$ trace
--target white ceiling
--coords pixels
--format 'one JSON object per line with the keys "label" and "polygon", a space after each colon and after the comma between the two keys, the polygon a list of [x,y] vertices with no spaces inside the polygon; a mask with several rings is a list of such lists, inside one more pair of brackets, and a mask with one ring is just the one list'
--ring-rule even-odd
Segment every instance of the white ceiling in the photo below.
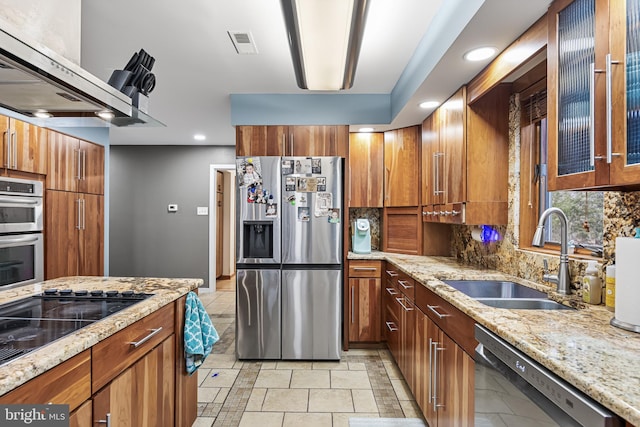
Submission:
{"label": "white ceiling", "polygon": [[[82,2],[82,67],[106,81],[114,69],[123,68],[133,53],[143,48],[157,60],[152,70],[157,76],[157,87],[150,95],[150,115],[167,125],[154,128],[111,128],[110,139],[113,145],[234,145],[235,131],[231,123],[230,94],[309,94],[296,86],[279,0],[185,0],[179,3],[167,0],[111,0]],[[469,64],[462,60],[463,52],[480,45],[490,45],[502,50],[545,13],[550,0],[464,0],[459,4],[480,5],[479,9],[443,55],[432,59],[435,66],[413,93],[392,123],[374,126],[377,131],[420,123],[431,112],[418,109],[417,104],[427,98],[442,101],[479,72],[488,62]],[[433,19],[448,0],[372,0],[353,88],[339,93],[358,94],[390,94],[430,25],[440,24]],[[259,51],[258,55],[237,55],[226,31],[251,31]],[[204,142],[193,141],[194,133],[203,133],[208,137]],[[352,123],[352,130],[360,124]]]}

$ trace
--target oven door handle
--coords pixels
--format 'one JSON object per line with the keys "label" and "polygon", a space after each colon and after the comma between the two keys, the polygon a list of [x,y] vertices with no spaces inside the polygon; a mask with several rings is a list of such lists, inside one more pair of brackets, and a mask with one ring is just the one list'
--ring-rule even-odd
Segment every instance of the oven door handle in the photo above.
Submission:
{"label": "oven door handle", "polygon": [[1,244],[12,243],[26,243],[35,242],[39,239],[39,235],[33,235],[34,237],[31,235],[28,236],[12,237],[4,237],[0,238],[0,246]]}
{"label": "oven door handle", "polygon": [[0,196],[0,203],[22,204],[32,205],[36,205],[40,203],[41,199],[37,198],[32,198],[10,197],[6,197]]}

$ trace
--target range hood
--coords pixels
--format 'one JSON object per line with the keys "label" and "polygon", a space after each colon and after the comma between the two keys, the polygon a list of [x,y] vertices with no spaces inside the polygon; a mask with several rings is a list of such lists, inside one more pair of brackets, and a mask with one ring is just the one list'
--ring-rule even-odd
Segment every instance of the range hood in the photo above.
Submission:
{"label": "range hood", "polygon": [[[45,47],[33,42],[26,42],[0,29],[0,107],[19,113],[31,119],[34,123],[57,126],[162,126],[164,125],[133,106],[130,98],[72,62]],[[99,118],[97,113],[111,111],[115,117],[109,120]],[[52,118],[36,119],[38,111],[51,114]]]}

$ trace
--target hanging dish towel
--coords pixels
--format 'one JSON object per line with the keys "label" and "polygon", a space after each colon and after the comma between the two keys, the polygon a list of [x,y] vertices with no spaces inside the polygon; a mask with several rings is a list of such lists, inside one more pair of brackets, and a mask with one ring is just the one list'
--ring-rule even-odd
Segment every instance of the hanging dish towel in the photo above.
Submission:
{"label": "hanging dish towel", "polygon": [[188,292],[186,299],[184,335],[184,341],[186,365],[186,370],[190,375],[195,372],[210,353],[214,344],[219,340],[218,333],[213,325],[209,316],[197,295],[193,292]]}

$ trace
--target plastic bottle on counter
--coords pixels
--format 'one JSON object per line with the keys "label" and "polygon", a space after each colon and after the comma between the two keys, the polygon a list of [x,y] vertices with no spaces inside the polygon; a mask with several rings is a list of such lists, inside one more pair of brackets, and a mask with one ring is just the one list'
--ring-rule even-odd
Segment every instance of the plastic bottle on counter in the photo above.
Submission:
{"label": "plastic bottle on counter", "polygon": [[597,276],[598,272],[598,263],[595,261],[589,261],[583,279],[583,301],[590,304],[600,304],[602,293],[601,283],[599,277]]}
{"label": "plastic bottle on counter", "polygon": [[615,311],[615,286],[616,280],[615,276],[616,268],[615,263],[606,267],[606,275],[605,282],[606,286],[605,293],[605,303],[607,310],[611,311]]}

